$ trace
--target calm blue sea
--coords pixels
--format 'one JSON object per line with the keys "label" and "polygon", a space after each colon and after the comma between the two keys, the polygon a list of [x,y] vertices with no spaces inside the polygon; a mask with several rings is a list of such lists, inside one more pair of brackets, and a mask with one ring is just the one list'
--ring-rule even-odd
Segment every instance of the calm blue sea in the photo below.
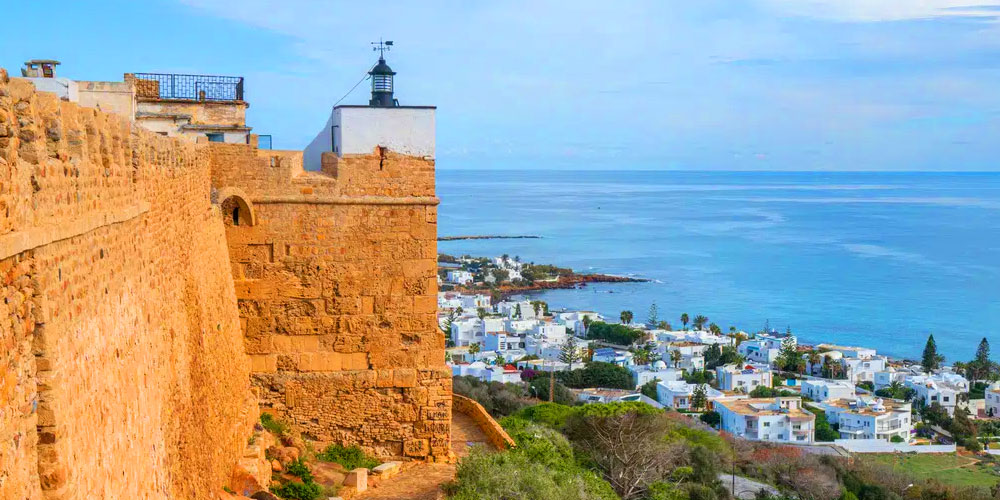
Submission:
{"label": "calm blue sea", "polygon": [[929,332],[934,332],[940,351],[950,360],[970,360],[980,339],[985,336],[1000,349],[1000,173],[832,173],[585,171],[438,171],[439,234],[535,234],[543,239],[440,242],[439,252],[493,256],[508,253],[529,261],[572,267],[576,270],[639,276],[655,281],[638,284],[591,285],[584,289],[553,291],[540,294],[554,308],[594,309],[615,319],[623,308],[633,310],[637,320],[645,320],[650,303],[657,302],[661,316],[678,325],[680,313],[703,314],[727,330],[730,325],[755,332],[767,323],[783,331],[788,326],[806,342],[828,341],[876,347],[880,352],[901,357],[918,357]]}

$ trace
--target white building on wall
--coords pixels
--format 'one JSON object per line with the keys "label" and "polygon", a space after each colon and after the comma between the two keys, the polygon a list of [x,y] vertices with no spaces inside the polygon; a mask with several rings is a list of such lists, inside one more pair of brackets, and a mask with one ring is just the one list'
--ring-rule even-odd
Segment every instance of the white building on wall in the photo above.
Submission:
{"label": "white building on wall", "polygon": [[768,365],[760,364],[747,364],[739,365],[732,364],[716,367],[716,378],[720,389],[726,391],[737,391],[748,393],[761,386],[768,387],[772,387],[772,374]]}
{"label": "white building on wall", "polygon": [[737,399],[721,398],[714,401],[714,408],[721,416],[720,429],[745,439],[784,443],[810,443],[814,441],[815,433],[815,415],[801,408],[801,397],[784,398]]}
{"label": "white building on wall", "polygon": [[912,424],[910,403],[867,396],[847,399],[833,399],[819,403],[809,403],[812,407],[823,409],[829,422],[836,425],[842,439],[870,439],[891,440],[895,437],[904,442],[910,441]]}
{"label": "white building on wall", "polygon": [[801,382],[801,395],[807,397],[814,401],[821,402],[833,399],[854,399],[856,390],[855,385],[845,380],[806,379]]}

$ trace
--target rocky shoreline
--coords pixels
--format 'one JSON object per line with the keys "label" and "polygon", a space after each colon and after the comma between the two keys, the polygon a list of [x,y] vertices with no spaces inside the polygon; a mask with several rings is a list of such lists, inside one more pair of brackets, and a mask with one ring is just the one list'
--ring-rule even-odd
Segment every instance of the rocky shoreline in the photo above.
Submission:
{"label": "rocky shoreline", "polygon": [[509,283],[493,288],[485,286],[477,287],[455,287],[455,291],[466,293],[487,293],[495,289],[500,293],[501,298],[505,299],[510,296],[526,292],[560,289],[570,289],[584,287],[588,283],[633,283],[648,282],[648,279],[602,274],[574,274],[559,276],[556,280],[548,281],[539,281],[529,284],[514,285]]}

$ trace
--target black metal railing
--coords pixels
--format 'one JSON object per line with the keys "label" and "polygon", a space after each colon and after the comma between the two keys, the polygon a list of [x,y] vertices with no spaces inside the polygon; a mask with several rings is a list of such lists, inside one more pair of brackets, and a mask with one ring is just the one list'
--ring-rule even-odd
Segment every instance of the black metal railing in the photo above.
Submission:
{"label": "black metal railing", "polygon": [[223,101],[243,101],[244,77],[200,75],[164,74],[150,73],[135,73],[137,97],[157,98],[161,99]]}

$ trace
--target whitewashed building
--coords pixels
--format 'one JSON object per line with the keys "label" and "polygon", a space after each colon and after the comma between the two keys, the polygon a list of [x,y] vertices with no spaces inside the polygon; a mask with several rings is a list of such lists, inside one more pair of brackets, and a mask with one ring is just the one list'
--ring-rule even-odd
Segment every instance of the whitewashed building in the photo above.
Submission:
{"label": "whitewashed building", "polygon": [[795,336],[788,336],[765,334],[761,334],[752,339],[744,340],[737,348],[739,353],[748,361],[759,363],[770,364],[777,360],[780,354],[782,343],[785,339],[790,337],[793,344],[797,344],[797,340]]}
{"label": "whitewashed building", "polygon": [[760,386],[771,387],[773,380],[771,371],[769,366],[764,364],[746,364],[740,365],[731,364],[716,367],[716,379],[720,390],[727,391],[735,391],[747,393]]}
{"label": "whitewashed building", "polygon": [[446,274],[446,281],[450,283],[457,284],[466,285],[473,282],[474,278],[473,274],[468,271],[462,270],[449,270]]}
{"label": "whitewashed building", "polygon": [[801,381],[801,395],[818,402],[839,399],[854,399],[856,391],[855,385],[845,380],[809,379]]}
{"label": "whitewashed building", "polygon": [[599,348],[594,351],[592,361],[609,363],[624,367],[634,364],[633,355],[631,352],[616,350],[612,348]]}
{"label": "whitewashed building", "polygon": [[790,397],[788,398],[766,398],[744,399],[721,398],[714,401],[714,408],[721,416],[720,429],[743,439],[784,443],[810,443],[814,441],[815,433],[815,416],[801,407],[801,398]]}
{"label": "whitewashed building", "polygon": [[876,439],[890,441],[895,437],[905,442],[909,442],[912,428],[911,403],[868,396],[861,397],[844,399],[831,399],[825,402],[811,403],[812,407],[824,410],[830,424],[836,424],[842,439]]}
{"label": "whitewashed building", "polygon": [[985,408],[984,410],[987,417],[992,418],[1000,418],[1000,383],[995,383],[988,387],[985,393]]}
{"label": "whitewashed building", "polygon": [[914,399],[922,401],[926,405],[931,405],[936,402],[940,404],[950,415],[954,415],[954,411],[959,401],[959,395],[969,392],[969,382],[963,376],[953,373],[939,373],[931,375],[918,375],[907,378],[904,385],[913,389],[916,393]]}
{"label": "whitewashed building", "polygon": [[645,384],[654,380],[663,381],[673,381],[682,380],[683,376],[683,370],[668,368],[665,362],[661,361],[656,361],[648,365],[631,365],[627,367],[632,375],[637,388]]}
{"label": "whitewashed building", "polygon": [[[675,380],[671,381],[663,381],[657,383],[657,399],[663,406],[681,410],[692,410],[691,401],[695,391],[699,384],[690,384],[682,380]],[[706,384],[700,384],[706,389],[706,408],[702,409],[708,409],[709,403],[725,396],[722,392]]]}

